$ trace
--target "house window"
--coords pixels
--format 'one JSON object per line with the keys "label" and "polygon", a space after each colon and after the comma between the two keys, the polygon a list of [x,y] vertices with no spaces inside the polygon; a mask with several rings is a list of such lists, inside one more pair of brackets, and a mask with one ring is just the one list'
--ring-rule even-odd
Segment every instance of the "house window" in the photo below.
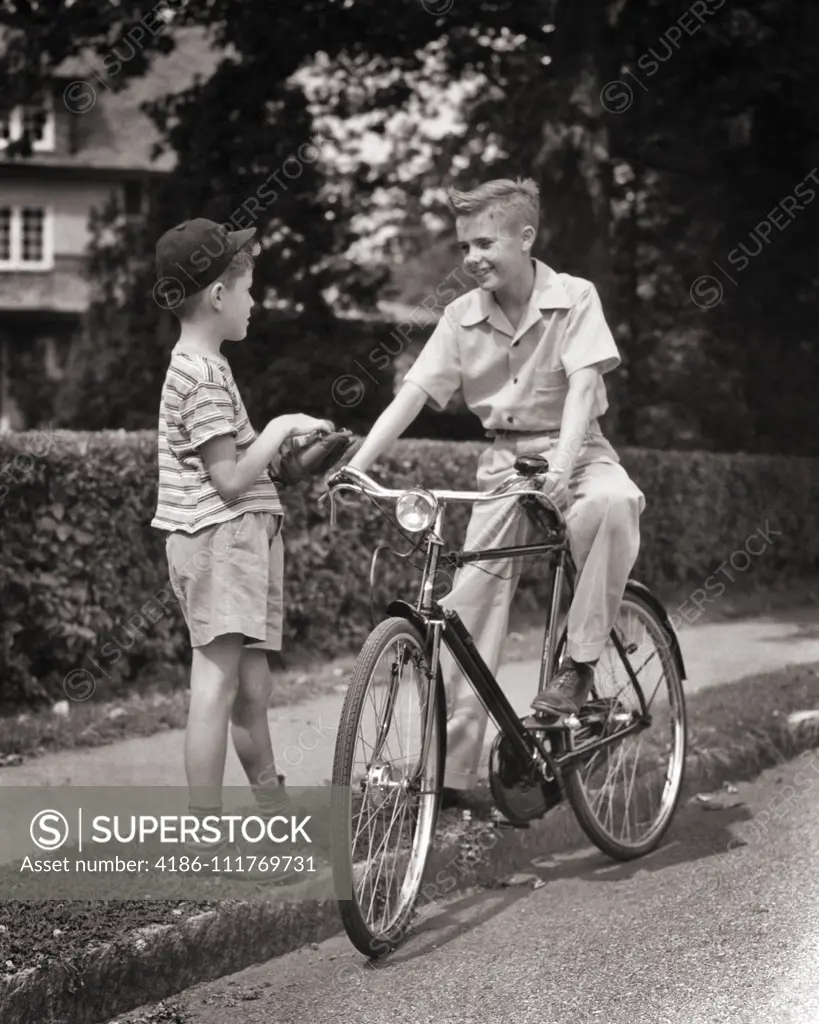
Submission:
{"label": "house window", "polygon": [[124,185],[124,208],[126,216],[135,217],[142,214],[144,205],[142,183],[139,181],[126,181]]}
{"label": "house window", "polygon": [[23,208],[21,212],[21,226],[22,230],[21,245],[21,260],[26,263],[43,263],[45,249],[44,240],[45,211],[40,208]]}
{"label": "house window", "polygon": [[53,268],[53,250],[52,227],[50,211],[42,207],[24,206],[7,206],[0,209],[0,270],[47,270]]}
{"label": "house window", "polygon": [[11,141],[16,141],[22,137],[24,130],[30,132],[30,140],[33,152],[49,152],[55,149],[55,116],[52,98],[49,96],[45,103],[37,106],[29,105],[14,108],[0,120],[0,149],[5,148]]}
{"label": "house window", "polygon": [[32,141],[32,145],[42,144],[46,138],[47,123],[48,117],[46,110],[42,107],[38,108],[23,107],[21,113],[23,130],[29,133]]}
{"label": "house window", "polygon": [[0,208],[0,263],[5,263],[11,261],[11,228],[12,212],[10,208]]}

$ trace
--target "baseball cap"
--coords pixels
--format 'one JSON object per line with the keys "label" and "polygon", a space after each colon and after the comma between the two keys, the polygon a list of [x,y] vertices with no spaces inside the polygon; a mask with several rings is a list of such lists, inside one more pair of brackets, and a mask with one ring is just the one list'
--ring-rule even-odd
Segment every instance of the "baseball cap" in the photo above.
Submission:
{"label": "baseball cap", "polygon": [[256,227],[233,231],[227,230],[223,225],[205,218],[197,218],[182,222],[164,233],[156,244],[156,273],[160,282],[177,281],[187,296],[195,294],[216,281],[228,266],[233,256],[255,236]]}

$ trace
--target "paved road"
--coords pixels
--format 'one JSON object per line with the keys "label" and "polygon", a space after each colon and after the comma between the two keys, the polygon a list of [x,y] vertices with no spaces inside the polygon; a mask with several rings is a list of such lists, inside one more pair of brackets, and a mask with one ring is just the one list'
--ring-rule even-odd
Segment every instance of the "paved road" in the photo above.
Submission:
{"label": "paved road", "polygon": [[333,1022],[364,1024],[624,1024],[817,1024],[819,1015],[819,753],[814,752],[722,797],[725,808],[710,812],[695,804],[682,808],[662,847],[645,860],[619,866],[591,848],[536,869],[547,884],[536,890],[524,885],[475,894],[439,906],[381,969],[370,969],[343,936],[192,990],[180,997],[185,1024],[323,1024]]}
{"label": "paved road", "polygon": [[[680,641],[688,674],[687,693],[730,682],[754,673],[777,670],[788,664],[819,662],[819,629],[814,608],[788,613],[788,619],[768,617],[731,623],[692,625],[680,629]],[[185,786],[182,730],[171,730],[151,736],[132,739],[97,748],[51,754],[17,767],[0,769],[0,786]],[[331,778],[336,730],[345,695],[338,693],[290,707],[272,709],[269,715],[275,753],[292,786],[320,785]],[[537,661],[508,662],[499,673],[500,682],[518,714],[527,714],[538,684],[539,666]],[[225,785],[246,787],[246,780],[234,751],[229,749]],[[484,766],[496,730],[490,723],[485,741]]]}

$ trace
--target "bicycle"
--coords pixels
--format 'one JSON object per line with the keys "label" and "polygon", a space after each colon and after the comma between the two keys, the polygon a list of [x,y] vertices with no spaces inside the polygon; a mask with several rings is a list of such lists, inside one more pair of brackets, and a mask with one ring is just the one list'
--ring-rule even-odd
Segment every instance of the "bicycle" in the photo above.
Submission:
{"label": "bicycle", "polygon": [[[332,525],[336,524],[336,495],[350,489],[376,501],[394,501],[397,526],[418,535],[426,553],[416,605],[397,598],[386,607],[388,617],[373,627],[356,660],[340,719],[333,768],[333,864],[337,903],[348,938],[359,951],[373,960],[398,946],[412,922],[437,824],[446,752],[446,698],[438,659],[443,642],[499,731],[490,749],[489,784],[500,827],[527,828],[566,797],[583,831],[601,851],[616,860],[631,860],[655,850],[672,821],[682,790],[687,740],[683,660],[676,634],[659,599],[643,584],[630,578],[606,648],[597,665],[592,691],[578,715],[519,718],[481,656],[456,610],[439,605],[434,585],[442,558],[456,567],[478,562],[496,562],[535,554],[550,555],[551,588],[540,660],[539,690],[552,678],[566,644],[566,597],[572,597],[576,575],[562,512],[538,486],[549,465],[543,456],[519,456],[513,475],[489,492],[384,488],[364,473],[345,467],[328,478]],[[446,550],[441,531],[446,506],[514,499],[539,529],[538,542],[514,547]],[[405,734],[415,753],[403,752],[403,729],[397,733],[402,755],[396,759],[388,738],[404,695],[418,705],[418,723]],[[360,765],[354,755],[368,700],[375,711],[374,738]],[[662,671],[649,700],[645,695],[648,667]],[[399,840],[393,853],[386,848],[393,827],[400,818]],[[648,729],[647,758],[638,769],[639,747]],[[387,662],[386,685],[379,686],[375,677],[382,662]],[[667,736],[657,731],[658,715],[669,720]],[[603,671],[607,657],[619,659],[613,671]],[[623,757],[637,739],[633,765]],[[659,788],[656,810],[650,800]],[[413,679],[402,689],[405,673]]]}

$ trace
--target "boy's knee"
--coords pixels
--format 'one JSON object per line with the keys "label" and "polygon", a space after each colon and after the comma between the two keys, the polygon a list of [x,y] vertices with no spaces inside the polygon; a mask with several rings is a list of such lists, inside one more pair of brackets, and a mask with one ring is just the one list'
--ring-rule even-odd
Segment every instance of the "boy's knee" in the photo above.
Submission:
{"label": "boy's knee", "polygon": [[582,523],[583,532],[591,531],[592,536],[602,530],[606,535],[616,535],[618,545],[624,545],[632,538],[635,545],[639,545],[640,492],[634,487],[613,487],[612,489],[596,493],[577,502],[572,512],[572,518],[578,525]]}
{"label": "boy's knee", "polygon": [[633,486],[615,488],[609,495],[610,513],[616,520],[628,523],[638,520],[641,510],[641,493]]}

